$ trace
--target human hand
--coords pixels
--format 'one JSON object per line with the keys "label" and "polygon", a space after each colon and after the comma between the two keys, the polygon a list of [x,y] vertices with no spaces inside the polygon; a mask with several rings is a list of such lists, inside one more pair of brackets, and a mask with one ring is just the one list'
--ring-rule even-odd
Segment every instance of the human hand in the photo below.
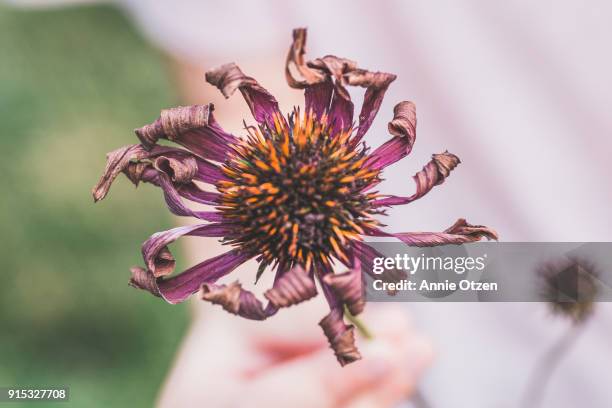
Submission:
{"label": "human hand", "polygon": [[432,351],[428,342],[414,331],[408,322],[406,313],[397,306],[368,305],[363,316],[376,338],[369,341],[360,339],[359,344],[364,359],[343,367],[339,365],[312,317],[322,315],[313,311],[315,301],[283,311],[268,321],[254,322],[228,316],[226,312],[208,307],[201,317],[197,318],[184,342],[160,396],[159,407],[191,407],[195,406],[218,407],[316,407],[320,408],[393,407],[410,396],[422,372],[432,359]]}

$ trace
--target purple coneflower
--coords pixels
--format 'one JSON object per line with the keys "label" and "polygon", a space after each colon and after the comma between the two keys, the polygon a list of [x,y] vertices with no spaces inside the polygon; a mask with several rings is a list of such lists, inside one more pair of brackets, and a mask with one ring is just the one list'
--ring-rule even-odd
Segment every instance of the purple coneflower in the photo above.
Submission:
{"label": "purple coneflower", "polygon": [[[496,239],[495,231],[483,226],[474,226],[461,219],[443,232],[389,233],[382,230],[376,216],[384,213],[384,208],[409,203],[423,196],[446,178],[460,160],[448,152],[437,154],[415,177],[416,193],[407,197],[382,195],[374,191],[383,169],[409,155],[416,137],[415,105],[410,102],[401,102],[395,106],[393,118],[388,127],[392,137],[372,152],[362,140],[376,116],[387,88],[396,77],[392,74],[362,70],[353,61],[331,56],[304,62],[306,29],[295,29],[286,64],[286,77],[290,87],[304,89],[306,106],[303,112],[296,109],[286,117],[280,112],[277,101],[254,79],[245,75],[235,64],[227,64],[206,73],[206,80],[228,97],[239,89],[258,124],[245,127],[245,137],[241,138],[224,131],[214,119],[212,104],[164,109],[157,121],[135,130],[141,144],[126,146],[108,154],[106,170],[93,192],[96,201],[104,198],[116,176],[122,171],[134,184],[146,181],[162,188],[169,210],[176,215],[197,217],[207,223],[180,227],[154,234],[142,246],[145,268],[133,267],[130,283],[172,303],[180,303],[199,290],[203,298],[247,319],[263,320],[275,314],[278,310],[314,297],[317,293],[316,279],[330,306],[330,313],[319,322],[340,363],[344,365],[361,358],[354,342],[353,326],[344,322],[344,308],[353,315],[360,314],[364,307],[361,270],[370,271],[372,259],[379,254],[362,240],[364,236],[394,237],[409,245],[427,246],[473,242],[485,237]],[[167,246],[184,235],[220,238],[231,250],[172,276],[175,261]],[[255,280],[267,269],[275,274],[273,287],[265,292],[266,306],[237,282],[228,285],[215,283],[250,258],[261,265],[254,275]],[[353,118],[354,110],[346,85],[366,87],[363,105],[355,128]],[[214,206],[214,211],[194,211],[184,204],[182,199]],[[334,259],[344,265],[349,271],[337,275],[333,270]],[[157,145],[160,138],[172,141],[184,148]],[[205,191],[195,182],[211,184],[217,191]]]}

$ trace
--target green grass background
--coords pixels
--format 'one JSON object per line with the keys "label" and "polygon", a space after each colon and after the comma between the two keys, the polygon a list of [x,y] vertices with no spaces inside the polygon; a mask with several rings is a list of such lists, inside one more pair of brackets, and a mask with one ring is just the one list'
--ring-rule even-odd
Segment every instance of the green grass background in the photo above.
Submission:
{"label": "green grass background", "polygon": [[[89,192],[103,169],[105,152],[136,141],[132,129],[153,120],[161,108],[177,104],[160,54],[145,43],[119,11],[107,6],[97,6],[31,11],[15,10],[0,4],[0,223],[1,227],[0,318],[0,386],[41,386],[68,385],[72,391],[70,404],[33,403],[29,406],[124,407],[151,407],[187,323],[186,306],[170,306],[153,297],[127,286],[129,265],[140,264],[140,243],[154,232],[172,226],[159,191],[144,185],[137,192],[124,178],[115,184],[108,199],[94,206]],[[24,403],[11,403],[11,407],[28,406]]]}

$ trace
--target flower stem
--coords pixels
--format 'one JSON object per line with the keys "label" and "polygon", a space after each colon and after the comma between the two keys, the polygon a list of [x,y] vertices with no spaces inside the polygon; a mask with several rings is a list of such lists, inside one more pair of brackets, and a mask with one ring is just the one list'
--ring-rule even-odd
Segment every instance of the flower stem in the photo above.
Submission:
{"label": "flower stem", "polygon": [[546,387],[548,383],[565,354],[572,348],[579,336],[583,331],[584,324],[577,323],[572,325],[569,329],[540,359],[533,370],[525,392],[523,395],[521,406],[523,408],[535,408],[539,406],[543,398]]}
{"label": "flower stem", "polygon": [[345,304],[344,311],[345,316],[350,323],[354,325],[359,332],[366,340],[370,340],[374,339],[374,335],[372,333],[367,327],[363,321],[357,317],[351,314]]}

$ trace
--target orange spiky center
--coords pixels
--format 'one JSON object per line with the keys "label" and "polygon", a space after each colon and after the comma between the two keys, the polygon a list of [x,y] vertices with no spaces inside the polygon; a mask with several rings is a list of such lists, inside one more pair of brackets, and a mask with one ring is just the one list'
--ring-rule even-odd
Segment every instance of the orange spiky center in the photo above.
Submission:
{"label": "orange spiky center", "polygon": [[372,216],[382,212],[372,207],[372,202],[378,195],[374,192],[364,192],[368,186],[379,180],[379,170],[367,166],[367,152],[364,146],[351,143],[352,130],[334,133],[325,116],[316,121],[312,113],[302,115],[296,109],[286,122],[278,115],[274,117],[274,126],[247,127],[247,138],[233,147],[233,152],[221,168],[228,179],[218,183],[217,188],[222,196],[219,208],[226,220],[236,225],[235,231],[223,241],[253,253],[260,263],[259,275],[267,265],[288,268],[298,264],[308,270],[321,263],[329,265],[332,257],[348,263],[350,242],[359,239],[365,230],[379,224]]}

